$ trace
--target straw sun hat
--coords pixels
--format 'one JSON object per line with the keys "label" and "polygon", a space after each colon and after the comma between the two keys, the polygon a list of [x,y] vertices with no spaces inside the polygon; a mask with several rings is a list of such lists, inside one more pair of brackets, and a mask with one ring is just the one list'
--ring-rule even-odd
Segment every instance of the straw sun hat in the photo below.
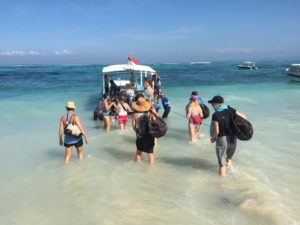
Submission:
{"label": "straw sun hat", "polygon": [[76,107],[74,102],[70,101],[68,103],[67,101],[66,108],[68,108],[75,109]]}
{"label": "straw sun hat", "polygon": [[146,100],[145,98],[141,97],[139,97],[137,101],[132,103],[132,106],[134,110],[141,112],[149,111],[149,110],[151,107],[151,103]]}

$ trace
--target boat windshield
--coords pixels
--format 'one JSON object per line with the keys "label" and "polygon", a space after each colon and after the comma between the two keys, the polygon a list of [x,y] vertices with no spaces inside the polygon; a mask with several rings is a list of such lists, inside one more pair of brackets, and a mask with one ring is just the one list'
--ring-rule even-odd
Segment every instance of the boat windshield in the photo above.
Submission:
{"label": "boat windshield", "polygon": [[143,80],[146,76],[148,79],[152,79],[148,77],[150,74],[148,74],[148,76],[145,74],[141,74],[140,72],[115,72],[113,73],[107,73],[108,79],[109,80],[113,80],[120,90],[132,89],[139,90],[143,90]]}

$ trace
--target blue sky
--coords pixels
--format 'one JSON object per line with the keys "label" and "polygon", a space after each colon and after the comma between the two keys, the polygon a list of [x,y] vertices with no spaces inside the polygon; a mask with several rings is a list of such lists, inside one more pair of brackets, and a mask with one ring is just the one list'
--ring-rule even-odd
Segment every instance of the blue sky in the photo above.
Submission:
{"label": "blue sky", "polygon": [[71,63],[78,64],[125,63],[128,55],[132,55],[142,63],[175,62],[208,61],[246,60],[300,60],[300,0],[292,0],[182,0],[71,0],[62,1],[54,0],[48,1],[18,0],[0,0],[0,64],[40,64],[60,64]]}

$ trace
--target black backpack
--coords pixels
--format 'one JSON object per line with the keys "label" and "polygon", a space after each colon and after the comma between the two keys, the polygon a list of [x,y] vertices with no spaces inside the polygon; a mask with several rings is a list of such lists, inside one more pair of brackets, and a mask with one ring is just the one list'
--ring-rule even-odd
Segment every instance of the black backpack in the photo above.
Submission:
{"label": "black backpack", "polygon": [[231,116],[231,128],[234,135],[240,140],[249,140],[252,138],[254,130],[252,124],[246,119],[245,119],[236,114]]}
{"label": "black backpack", "polygon": [[148,127],[149,129],[148,131],[151,136],[157,138],[159,138],[165,135],[168,129],[166,122],[161,118],[156,116],[155,115],[155,119],[149,119]]}
{"label": "black backpack", "polygon": [[144,114],[140,116],[137,121],[136,126],[136,133],[138,138],[144,137],[147,136],[149,128],[148,123],[149,125],[149,119],[147,114]]}
{"label": "black backpack", "polygon": [[201,110],[202,108],[203,115],[203,119],[205,119],[209,117],[210,113],[209,108],[204,104],[200,104]]}
{"label": "black backpack", "polygon": [[168,129],[167,125],[163,119],[154,115],[155,119],[149,119],[148,115],[146,114],[144,114],[140,116],[137,122],[136,129],[137,138],[138,137],[144,137],[148,135],[153,136],[151,137],[159,138],[165,135]]}

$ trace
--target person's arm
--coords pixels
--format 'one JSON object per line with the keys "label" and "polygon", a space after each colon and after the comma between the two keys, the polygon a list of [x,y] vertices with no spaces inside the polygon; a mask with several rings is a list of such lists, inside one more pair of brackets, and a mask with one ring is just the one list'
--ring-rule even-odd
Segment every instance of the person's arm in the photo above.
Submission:
{"label": "person's arm", "polygon": [[190,106],[187,112],[186,116],[189,120],[191,115],[192,109],[191,108],[193,107]]}
{"label": "person's arm", "polygon": [[131,112],[131,109],[127,103],[124,104],[124,105],[127,112]]}
{"label": "person's arm", "polygon": [[109,109],[109,105],[106,99],[103,103],[104,108],[107,112]]}
{"label": "person's arm", "polygon": [[80,120],[79,116],[75,115],[77,116],[73,116],[75,117],[74,120],[76,124],[79,128],[81,132],[85,139],[87,145],[88,143],[88,137],[85,130],[82,125],[80,121]]}
{"label": "person's arm", "polygon": [[132,118],[132,127],[135,132],[136,130],[136,123],[135,116],[136,118],[136,113],[133,113]]}
{"label": "person's arm", "polygon": [[236,111],[236,114],[241,117],[245,119],[247,119],[246,115],[240,112]]}
{"label": "person's arm", "polygon": [[62,145],[63,143],[63,136],[64,128],[63,121],[63,117],[61,117],[59,124],[59,145]]}
{"label": "person's arm", "polygon": [[108,111],[111,107],[112,108],[113,105],[115,107],[113,108],[118,108],[116,103],[114,102],[112,102],[109,106]]}
{"label": "person's arm", "polygon": [[152,105],[150,109],[150,114],[154,114],[154,116],[158,117],[158,115],[154,107]]}
{"label": "person's arm", "polygon": [[214,129],[213,137],[211,137],[211,141],[213,144],[216,140],[218,136],[219,132],[219,123],[217,121],[213,121],[213,125]]}
{"label": "person's arm", "polygon": [[109,104],[108,101],[105,101],[104,103],[104,107],[106,111],[109,111],[112,106],[115,106],[117,108],[114,102],[113,102]]}

